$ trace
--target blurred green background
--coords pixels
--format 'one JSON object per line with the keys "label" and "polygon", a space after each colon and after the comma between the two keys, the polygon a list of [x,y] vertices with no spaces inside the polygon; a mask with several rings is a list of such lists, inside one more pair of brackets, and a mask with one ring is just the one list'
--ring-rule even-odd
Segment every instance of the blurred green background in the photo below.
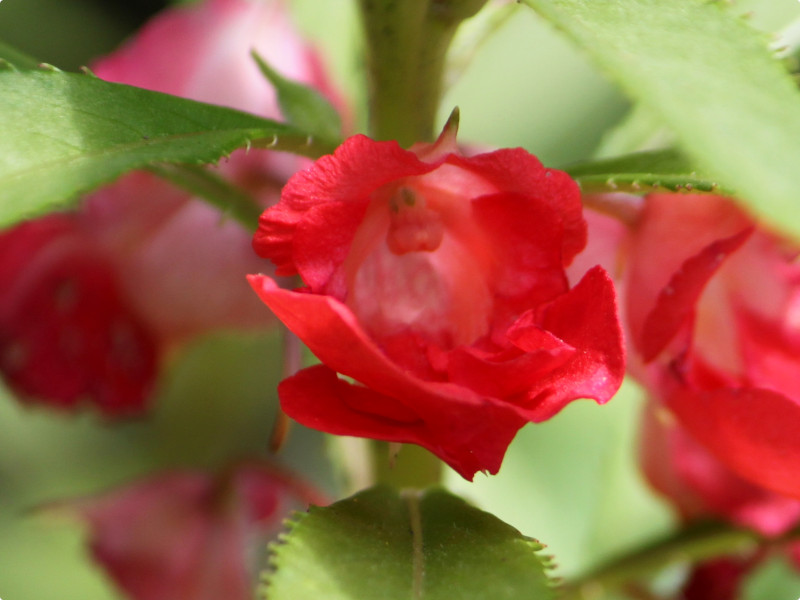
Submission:
{"label": "blurred green background", "polygon": [[[21,405],[0,388],[0,597],[4,600],[110,600],[118,597],[107,579],[87,560],[82,529],[75,524],[43,517],[35,509],[54,500],[97,492],[158,469],[185,466],[215,468],[236,457],[264,452],[276,405],[275,386],[279,378],[277,335],[219,335],[193,343],[175,362],[163,380],[154,415],[149,420],[110,426],[89,415],[69,417]],[[675,525],[669,509],[648,491],[636,469],[636,425],[641,398],[635,386],[628,384],[620,395],[604,408],[589,402],[575,403],[547,424],[526,427],[512,445],[498,477],[478,476],[472,485],[451,473],[446,480],[451,488],[545,544],[556,559],[559,574],[572,575],[667,531]],[[520,6],[480,47],[460,78],[448,90],[441,109],[442,123],[454,105],[461,108],[461,140],[487,146],[524,146],[552,167],[590,157],[604,135],[622,119],[629,107],[622,95],[534,13]],[[0,39],[65,70],[73,70],[110,51],[165,3],[154,0],[111,2],[83,0],[3,0],[0,4]],[[363,106],[358,31],[353,3],[348,0],[291,0],[291,6],[303,31],[317,41],[354,106]],[[280,460],[334,492],[337,483],[325,458],[325,436],[296,427]],[[736,3],[734,10],[753,13],[754,25],[773,32],[800,15],[795,0],[766,0]],[[765,590],[800,589],[793,573],[779,564],[769,565],[749,587],[748,598],[773,598]],[[458,46],[474,50],[466,36]]]}

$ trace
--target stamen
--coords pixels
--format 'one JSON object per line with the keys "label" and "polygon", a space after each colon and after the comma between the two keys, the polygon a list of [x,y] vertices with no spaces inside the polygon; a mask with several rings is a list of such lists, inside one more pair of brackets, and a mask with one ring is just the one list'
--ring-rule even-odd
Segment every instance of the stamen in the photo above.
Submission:
{"label": "stamen", "polygon": [[390,200],[390,224],[387,236],[387,245],[393,254],[402,255],[411,252],[425,251],[432,252],[439,248],[444,234],[444,227],[439,213],[429,208],[423,195],[409,187],[401,187],[393,195]]}

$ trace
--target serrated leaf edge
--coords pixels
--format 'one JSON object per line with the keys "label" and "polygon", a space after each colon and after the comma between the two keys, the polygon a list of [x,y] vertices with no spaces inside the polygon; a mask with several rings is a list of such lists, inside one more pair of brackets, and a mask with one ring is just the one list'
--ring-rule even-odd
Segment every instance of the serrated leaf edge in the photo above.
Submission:
{"label": "serrated leaf edge", "polygon": [[259,574],[259,582],[256,595],[259,600],[266,600],[272,577],[280,567],[280,551],[288,542],[288,537],[302,522],[306,518],[314,511],[321,508],[313,505],[305,511],[296,510],[292,512],[290,516],[282,520],[283,530],[278,533],[272,541],[268,542],[267,546],[268,554],[266,563]]}

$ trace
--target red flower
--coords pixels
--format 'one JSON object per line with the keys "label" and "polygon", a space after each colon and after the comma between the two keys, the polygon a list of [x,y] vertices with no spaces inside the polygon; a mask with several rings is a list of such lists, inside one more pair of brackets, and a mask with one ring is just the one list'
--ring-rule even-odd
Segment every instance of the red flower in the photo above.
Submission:
{"label": "red flower", "polygon": [[254,590],[266,545],[281,529],[283,520],[294,509],[305,509],[310,502],[325,504],[324,499],[317,492],[276,470],[254,464],[239,467],[215,479],[201,472],[170,472],[97,497],[63,503],[58,507],[77,514],[89,524],[91,550],[94,557],[126,595],[135,600],[250,600],[255,597]]}
{"label": "red flower", "polygon": [[[436,144],[404,150],[394,142],[377,142],[362,136],[351,137],[334,153],[294,176],[284,189],[280,203],[263,214],[253,245],[259,254],[276,262],[278,275],[299,274],[307,287],[296,292],[281,290],[268,276],[250,276],[251,283],[264,302],[324,362],[282,382],[278,389],[285,412],[304,424],[333,433],[415,443],[428,448],[469,480],[479,470],[497,472],[508,444],[523,423],[548,419],[577,397],[607,401],[620,385],[624,364],[613,286],[603,269],[594,268],[571,290],[564,269],[585,244],[585,228],[577,186],[562,172],[545,169],[536,158],[519,148],[465,157],[455,151],[454,131],[445,131]],[[354,384],[338,377],[337,373],[353,378]]]}
{"label": "red flower", "polygon": [[796,262],[797,248],[761,229],[730,200],[713,195],[649,195],[628,242],[629,263],[625,277],[627,314],[635,361],[641,363],[638,375],[651,393],[675,414],[679,425],[726,467],[753,484],[793,498],[800,498],[800,444],[796,441],[800,425],[800,392],[798,388],[800,359],[800,267]]}
{"label": "red flower", "polygon": [[[13,390],[24,397],[71,409],[84,399],[97,404],[107,416],[133,413],[145,408],[157,375],[158,357],[189,339],[219,328],[253,329],[271,326],[274,321],[244,282],[244,274],[264,268],[264,262],[252,254],[250,233],[237,223],[225,219],[219,211],[148,173],[133,173],[89,195],[75,214],[41,219],[0,234],[0,287],[0,369]],[[291,25],[284,3],[240,0],[211,0],[164,11],[121,49],[92,67],[98,77],[280,118],[275,91],[260,72],[250,53],[254,49],[287,77],[329,90],[316,56]],[[217,170],[234,184],[248,191],[262,207],[277,202],[281,183],[309,161],[294,156],[255,150],[236,152]],[[68,296],[70,312],[64,312],[64,294]]]}
{"label": "red flower", "polygon": [[51,404],[64,408],[73,408],[82,400],[92,401],[105,415],[125,414],[143,409],[149,395],[157,366],[157,348],[152,334],[140,320],[120,291],[115,272],[96,246],[84,239],[72,216],[52,215],[20,226],[0,236],[0,333],[0,368],[11,386],[26,397],[47,398]]}

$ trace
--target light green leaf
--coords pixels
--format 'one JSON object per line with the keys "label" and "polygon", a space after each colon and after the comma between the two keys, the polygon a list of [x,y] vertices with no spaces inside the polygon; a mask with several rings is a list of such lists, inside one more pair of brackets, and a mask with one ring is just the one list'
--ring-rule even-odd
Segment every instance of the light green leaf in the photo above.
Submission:
{"label": "light green leaf", "polygon": [[800,576],[793,560],[792,561],[787,552],[781,556],[771,558],[751,570],[743,586],[741,596],[742,600],[756,600],[779,599],[795,600],[800,592]]}
{"label": "light green leaf", "polygon": [[610,159],[605,159],[571,165],[563,168],[567,173],[579,182],[584,192],[598,192],[621,191],[635,192],[664,191],[689,191],[724,192],[712,178],[699,174],[682,154],[674,150],[659,150],[656,151],[639,152]]}
{"label": "light green leaf", "polygon": [[800,93],[780,62],[767,50],[767,38],[724,9],[724,3],[698,0],[616,0],[612,2],[588,2],[584,0],[524,0],[528,4],[571,36],[621,85],[630,97],[647,105],[673,130],[686,154],[728,189],[733,189],[750,208],[784,231],[800,236],[800,213],[798,200],[800,187]]}
{"label": "light green leaf", "polygon": [[275,88],[282,113],[289,123],[338,145],[341,140],[342,126],[340,116],[334,107],[315,89],[287,79],[282,76],[268,65],[262,57],[255,52],[251,53],[262,73]]}
{"label": "light green leaf", "polygon": [[213,162],[242,146],[265,147],[315,157],[333,150],[331,146],[310,136],[300,129],[244,113],[119,84],[109,83],[92,76],[45,70],[19,72],[8,66],[0,76],[0,228],[64,205],[67,201],[130,170],[166,163],[200,164]]}
{"label": "light green leaf", "polygon": [[548,600],[555,596],[546,572],[548,561],[536,553],[543,547],[491,515],[470,506],[442,489],[397,492],[387,487],[378,487],[363,492],[325,508],[312,508],[308,514],[300,516],[283,542],[273,547],[273,572],[266,577],[266,598],[273,600],[357,600],[376,598],[383,600]]}

